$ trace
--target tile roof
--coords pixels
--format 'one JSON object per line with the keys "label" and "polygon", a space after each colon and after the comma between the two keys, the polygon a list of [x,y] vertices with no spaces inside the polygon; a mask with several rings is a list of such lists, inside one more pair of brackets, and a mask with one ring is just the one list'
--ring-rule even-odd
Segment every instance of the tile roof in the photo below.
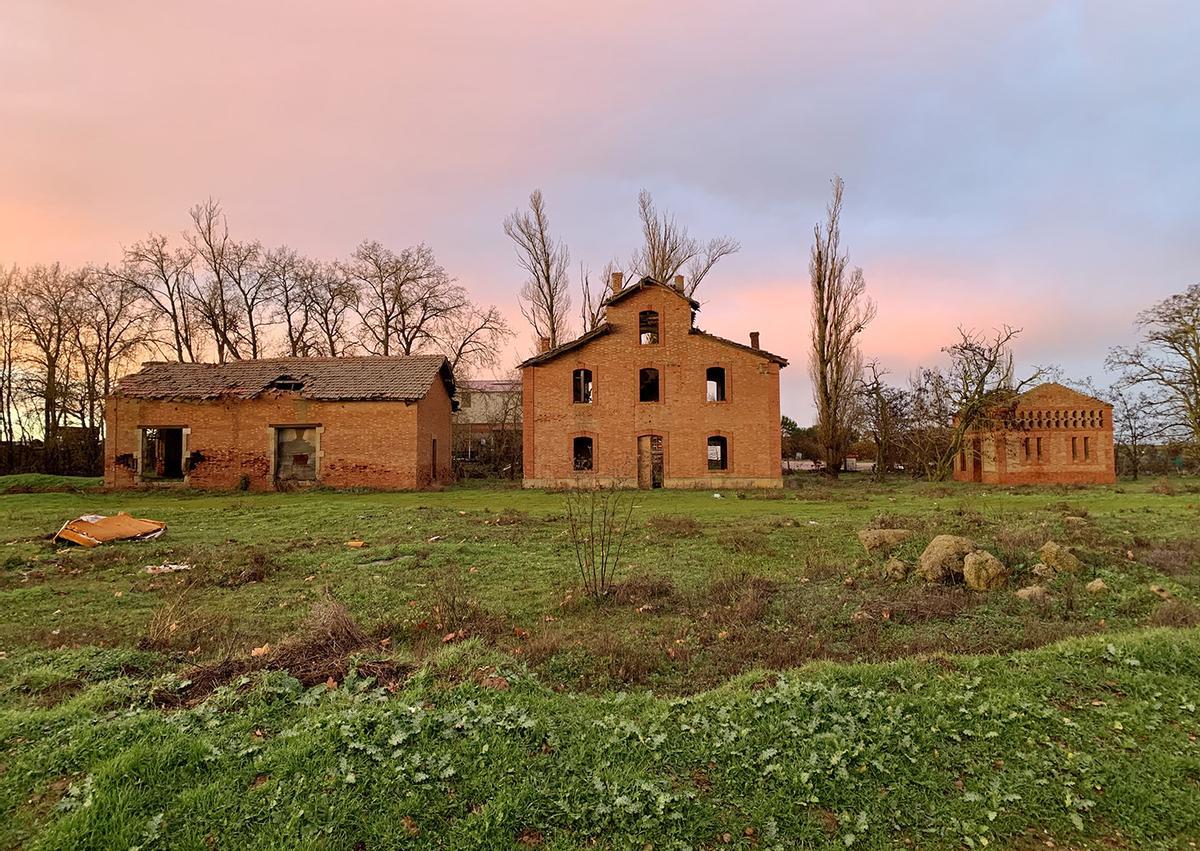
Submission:
{"label": "tile roof", "polygon": [[454,383],[448,361],[441,355],[416,355],[412,356],[319,357],[242,360],[221,364],[158,362],[144,363],[140,371],[122,378],[118,383],[115,395],[131,398],[204,400],[225,397],[249,399],[268,391],[291,388],[274,386],[276,382],[294,382],[302,385],[294,391],[302,398],[331,401],[371,400],[386,401],[415,401],[423,398],[439,375],[453,397]]}
{"label": "tile roof", "polygon": [[740,343],[707,332],[694,327],[689,330],[690,334],[697,335],[766,359],[776,363],[783,367],[788,365],[788,360],[778,355],[762,349]]}
{"label": "tile roof", "polygon": [[536,365],[547,361],[580,347],[597,338],[611,332],[613,327],[610,323],[604,322],[592,330],[571,341],[567,342],[547,351],[535,355],[518,364],[518,369]]}

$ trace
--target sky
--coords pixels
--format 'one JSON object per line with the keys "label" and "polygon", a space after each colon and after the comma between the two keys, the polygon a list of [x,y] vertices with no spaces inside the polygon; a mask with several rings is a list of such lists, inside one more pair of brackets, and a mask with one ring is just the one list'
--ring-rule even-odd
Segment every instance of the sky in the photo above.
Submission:
{"label": "sky", "polygon": [[760,330],[763,346],[792,360],[782,374],[782,410],[804,423],[813,417],[806,363],[809,322],[808,251],[836,173],[846,181],[843,240],[879,311],[860,345],[901,383],[915,366],[939,363],[958,326],[986,331],[1005,323],[1023,329],[1015,347],[1019,367],[1054,363],[1071,378],[1102,378],[1107,349],[1133,341],[1136,311],[1200,281],[1200,10],[1196,2],[737,2],[308,2],[6,0],[0,7],[0,265],[110,263],[147,232],[182,232],[190,206],[210,196],[222,201],[233,234],[327,258],[344,257],[365,237],[398,249],[424,241],[478,302],[498,304],[518,332],[510,361],[533,346],[515,297],[523,279],[501,221],[540,187],[556,234],[569,245],[574,269],[628,257],[639,241],[635,196],[644,187],[697,236],[733,235],[743,250],[718,264],[699,291],[701,328],[739,341]]}

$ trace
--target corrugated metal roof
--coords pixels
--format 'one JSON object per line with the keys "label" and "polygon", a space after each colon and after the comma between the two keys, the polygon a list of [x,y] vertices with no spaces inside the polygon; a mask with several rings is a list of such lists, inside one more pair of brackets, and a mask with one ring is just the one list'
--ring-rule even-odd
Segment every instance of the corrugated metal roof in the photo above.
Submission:
{"label": "corrugated metal roof", "polygon": [[414,401],[424,398],[435,379],[441,377],[450,395],[454,392],[453,378],[446,357],[439,355],[390,356],[283,358],[232,361],[225,364],[205,364],[162,362],[145,362],[139,372],[124,377],[118,383],[116,395],[133,398],[168,399],[211,399],[225,397],[248,399],[272,390],[292,390],[302,398],[331,401],[371,400],[390,401]]}

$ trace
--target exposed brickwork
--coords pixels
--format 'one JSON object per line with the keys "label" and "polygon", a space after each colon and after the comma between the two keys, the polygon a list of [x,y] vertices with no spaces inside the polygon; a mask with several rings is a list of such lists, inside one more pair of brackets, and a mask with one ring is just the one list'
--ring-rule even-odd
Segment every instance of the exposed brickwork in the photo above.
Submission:
{"label": "exposed brickwork", "polygon": [[954,478],[960,481],[976,481],[995,484],[1112,484],[1116,479],[1111,405],[1056,383],[1046,383],[1016,398],[1014,413],[1017,426],[1006,430],[967,433],[963,450],[955,461]]}
{"label": "exposed brickwork", "polygon": [[[693,316],[690,302],[667,288],[655,285],[632,293],[609,306],[607,315],[610,331],[558,356],[523,367],[524,471],[526,487],[569,486],[585,480],[636,486],[639,472],[638,451],[639,437],[656,434],[662,438],[663,486],[673,488],[781,487],[779,375],[780,359],[703,334],[692,333]],[[639,402],[639,370],[648,366],[660,370],[660,402]],[[577,436],[593,437],[593,471],[581,473],[573,469],[572,440]],[[728,469],[714,472],[708,468],[708,437],[722,435],[728,442]],[[639,339],[639,313],[650,309],[659,312],[659,343],[642,346]],[[582,368],[593,372],[593,399],[589,405],[573,402],[573,372]],[[726,370],[726,401],[707,402],[706,369],[719,366]]]}
{"label": "exposed brickwork", "polygon": [[[185,401],[127,398],[117,394],[108,400],[106,423],[106,484],[110,487],[133,487],[142,483],[141,471],[116,462],[118,458],[140,458],[142,427],[186,427],[184,457],[197,452],[203,457],[187,474],[186,485],[199,488],[224,489],[237,487],[244,474],[253,490],[274,489],[275,426],[319,425],[318,482],[335,487],[367,487],[385,489],[413,489],[451,480],[450,398],[443,381],[434,380],[425,398],[416,402],[318,401],[301,398],[297,392],[270,391],[252,399],[225,398],[212,400]],[[432,441],[437,440],[435,464]]]}

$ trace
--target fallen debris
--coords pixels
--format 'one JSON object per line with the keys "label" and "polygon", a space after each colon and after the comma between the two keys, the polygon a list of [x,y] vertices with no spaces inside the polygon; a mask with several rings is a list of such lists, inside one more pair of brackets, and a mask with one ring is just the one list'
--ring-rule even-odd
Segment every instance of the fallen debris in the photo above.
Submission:
{"label": "fallen debris", "polygon": [[54,542],[60,539],[90,548],[112,541],[123,540],[143,541],[158,538],[166,529],[166,524],[160,521],[137,518],[122,512],[114,516],[93,515],[85,515],[65,523],[54,537]]}
{"label": "fallen debris", "polygon": [[164,574],[192,570],[192,565],[185,563],[166,563],[158,565],[146,565],[145,572],[152,575]]}
{"label": "fallen debris", "polygon": [[346,547],[357,549],[365,547],[365,542],[361,540],[351,540],[346,542]]}

